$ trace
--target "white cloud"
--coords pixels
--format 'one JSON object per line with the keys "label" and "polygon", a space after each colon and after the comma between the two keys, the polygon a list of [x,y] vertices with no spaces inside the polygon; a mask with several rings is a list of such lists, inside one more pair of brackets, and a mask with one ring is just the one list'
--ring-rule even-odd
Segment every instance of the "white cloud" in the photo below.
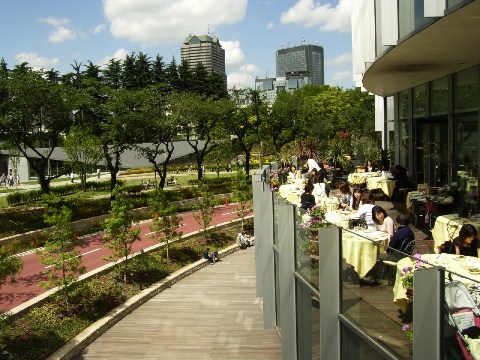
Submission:
{"label": "white cloud", "polygon": [[105,31],[106,27],[105,24],[99,24],[101,25],[97,25],[93,30],[94,35],[95,34],[98,34],[104,31]]}
{"label": "white cloud", "polygon": [[221,44],[225,51],[225,63],[226,67],[237,67],[243,63],[244,59],[244,54],[240,46],[240,41],[220,41]]}
{"label": "white cloud", "polygon": [[266,29],[269,30],[273,29],[274,28],[274,24],[273,22],[269,22],[266,26]]}
{"label": "white cloud", "polygon": [[23,52],[15,55],[15,59],[19,65],[20,64],[26,62],[32,67],[37,69],[46,68],[56,65],[60,62],[58,58],[47,59],[49,58],[39,56],[38,54],[31,52]]}
{"label": "white cloud", "polygon": [[250,88],[255,89],[255,78],[258,76],[259,70],[257,66],[253,64],[248,64],[240,67],[237,70],[227,74],[227,88],[230,89],[234,87],[238,89],[245,88]]}
{"label": "white cloud", "polygon": [[338,4],[334,7],[329,3],[323,5],[312,0],[299,0],[296,4],[281,15],[281,24],[295,24],[307,27],[312,27],[319,26],[322,31],[331,31],[346,32],[351,31],[350,21],[351,11],[351,0],[339,0]]}
{"label": "white cloud", "polygon": [[114,54],[114,55],[104,57],[101,61],[99,61],[98,65],[103,68],[104,67],[108,64],[111,59],[124,60],[129,52],[126,50],[122,48],[120,49],[118,49]]}
{"label": "white cloud", "polygon": [[339,66],[343,66],[349,64],[351,64],[352,60],[352,54],[350,53],[345,53],[343,54],[338,56],[334,58],[327,59],[325,62],[326,65]]}
{"label": "white cloud", "polygon": [[127,39],[131,41],[139,42],[144,45],[173,44],[177,43],[190,34],[202,35],[207,33],[208,24],[215,26],[240,22],[246,14],[248,0],[205,0],[201,1],[195,0],[144,0],[140,2],[136,0],[104,0],[104,12],[106,17],[110,22],[111,33],[117,38]]}
{"label": "white cloud", "polygon": [[341,80],[349,78],[353,77],[352,76],[352,72],[347,70],[344,71],[336,72],[333,74],[333,79],[336,80]]}
{"label": "white cloud", "polygon": [[44,23],[57,27],[66,25],[70,24],[70,20],[66,18],[58,18],[48,17],[46,18],[42,18],[41,17],[40,22]]}
{"label": "white cloud", "polygon": [[59,26],[49,34],[49,41],[52,42],[57,43],[62,42],[68,40],[72,40],[76,38],[77,38],[77,34],[71,29],[61,26]]}

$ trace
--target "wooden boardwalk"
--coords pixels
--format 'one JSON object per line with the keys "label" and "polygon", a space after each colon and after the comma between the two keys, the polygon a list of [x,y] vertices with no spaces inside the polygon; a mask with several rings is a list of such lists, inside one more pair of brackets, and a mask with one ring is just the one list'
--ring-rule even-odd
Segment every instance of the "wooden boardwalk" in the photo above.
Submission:
{"label": "wooden boardwalk", "polygon": [[262,300],[255,296],[255,248],[240,250],[224,258],[214,265],[208,266],[180,281],[140,307],[111,328],[74,359],[173,359],[281,359],[281,349],[280,340],[276,330],[263,330]]}

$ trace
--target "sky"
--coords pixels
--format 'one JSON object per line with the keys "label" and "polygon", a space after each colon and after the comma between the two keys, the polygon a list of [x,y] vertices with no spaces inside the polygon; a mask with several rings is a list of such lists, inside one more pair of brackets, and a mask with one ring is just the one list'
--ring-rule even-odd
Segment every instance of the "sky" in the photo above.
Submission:
{"label": "sky", "polygon": [[11,70],[16,65],[27,61],[33,68],[54,69],[63,74],[74,71],[71,64],[90,62],[103,67],[111,58],[124,59],[126,54],[143,52],[153,59],[159,54],[167,65],[173,58],[180,64],[180,46],[188,35],[204,35],[217,36],[226,52],[226,67],[228,88],[254,88],[255,78],[275,77],[275,50],[304,44],[315,44],[324,47],[325,67],[325,83],[346,89],[354,86],[352,76],[350,8],[352,0],[0,0],[1,7],[0,22],[0,56]]}

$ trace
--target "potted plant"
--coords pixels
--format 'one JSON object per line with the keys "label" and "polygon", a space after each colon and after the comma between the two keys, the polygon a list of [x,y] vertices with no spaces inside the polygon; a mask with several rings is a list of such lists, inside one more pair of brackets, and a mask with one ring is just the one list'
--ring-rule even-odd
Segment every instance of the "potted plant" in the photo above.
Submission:
{"label": "potted plant", "polygon": [[402,328],[402,330],[407,338],[410,342],[413,342],[413,323],[405,325]]}
{"label": "potted plant", "polygon": [[401,279],[402,286],[406,289],[408,299],[409,298],[413,298],[413,289],[414,271],[419,268],[423,267],[425,263],[428,263],[428,260],[422,259],[420,254],[414,254],[415,263],[411,266],[407,266],[403,268],[400,275]]}
{"label": "potted plant", "polygon": [[318,231],[320,228],[328,226],[328,223],[325,221],[326,207],[321,205],[317,205],[306,211],[306,212],[302,217],[302,221],[299,226],[310,231],[310,236],[300,245],[300,249],[305,252],[309,250],[312,255],[318,255]]}

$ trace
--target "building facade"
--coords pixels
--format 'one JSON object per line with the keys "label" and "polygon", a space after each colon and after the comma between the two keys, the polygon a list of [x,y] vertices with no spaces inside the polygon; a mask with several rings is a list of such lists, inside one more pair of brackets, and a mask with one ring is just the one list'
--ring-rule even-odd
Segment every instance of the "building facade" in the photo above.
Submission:
{"label": "building facade", "polygon": [[310,79],[310,83],[314,85],[324,85],[324,52],[323,47],[316,45],[307,45],[303,45],[282,49],[276,50],[276,77],[279,78],[289,76],[286,74],[299,73],[305,74]]}
{"label": "building facade", "polygon": [[480,78],[480,50],[476,40],[480,32],[480,0],[360,0],[352,3],[352,24],[353,66],[354,79],[357,85],[376,95],[376,128],[383,132],[383,147],[394,149],[395,157],[394,162],[407,168],[414,184],[423,183],[436,187],[455,182],[466,192],[477,187],[479,174],[480,144],[479,134]]}
{"label": "building facade", "polygon": [[187,60],[192,68],[196,66],[197,64],[202,63],[205,68],[211,73],[217,73],[222,75],[226,80],[225,59],[225,51],[222,47],[218,38],[207,35],[195,36],[197,35],[189,35],[184,41],[181,47],[181,60]]}
{"label": "building facade", "polygon": [[284,77],[270,78],[259,78],[255,79],[255,90],[259,91],[263,93],[267,102],[271,104],[275,102],[277,94],[282,91],[292,92],[298,89],[303,87],[308,84],[311,84],[311,80],[308,75],[306,71],[287,72]]}

